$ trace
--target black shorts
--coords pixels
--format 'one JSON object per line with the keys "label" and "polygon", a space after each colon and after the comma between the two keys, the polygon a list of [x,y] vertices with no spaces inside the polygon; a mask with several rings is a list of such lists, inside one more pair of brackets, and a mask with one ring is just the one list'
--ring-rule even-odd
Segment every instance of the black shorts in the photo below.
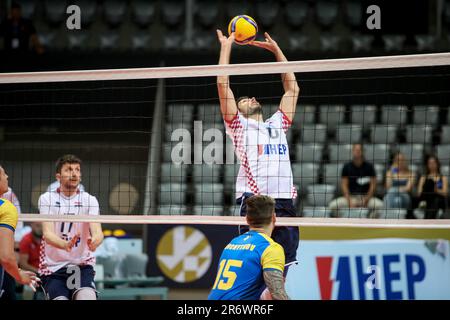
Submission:
{"label": "black shorts", "polygon": [[[299,243],[299,227],[276,227],[275,228],[272,234],[272,239],[283,247],[285,252],[286,267],[296,262],[297,251]],[[296,211],[292,199],[275,199],[275,212],[277,217],[296,217]],[[240,207],[240,216],[246,216],[246,209],[245,200],[254,195],[251,193],[244,193],[242,197],[238,198],[236,202]],[[248,226],[240,226],[240,234],[246,233],[249,229]]]}
{"label": "black shorts", "polygon": [[56,298],[61,296],[65,297],[70,300],[73,298],[77,291],[83,288],[91,288],[96,290],[94,279],[95,275],[95,271],[91,265],[87,265],[83,266],[79,266],[80,270],[80,282],[78,287],[74,280],[75,272],[68,272],[67,268],[62,268],[55,272],[50,275],[41,277],[42,282],[42,286],[46,293],[48,299],[52,300]]}

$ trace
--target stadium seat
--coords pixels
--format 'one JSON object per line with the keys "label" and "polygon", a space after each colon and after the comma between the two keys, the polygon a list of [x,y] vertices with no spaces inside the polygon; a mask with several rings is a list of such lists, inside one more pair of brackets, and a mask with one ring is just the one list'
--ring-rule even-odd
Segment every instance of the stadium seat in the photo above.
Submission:
{"label": "stadium seat", "polygon": [[316,2],[316,14],[319,25],[325,28],[329,28],[330,27],[336,22],[338,13],[338,2],[330,0],[320,0]]}
{"label": "stadium seat", "polygon": [[32,20],[34,16],[36,8],[36,1],[34,0],[16,0],[15,2],[19,3],[21,7],[21,13],[23,18]]}
{"label": "stadium seat", "polygon": [[355,124],[351,124],[345,125],[345,124],[337,127],[336,132],[336,139],[338,143],[348,143],[352,144],[361,142],[362,136],[362,129],[361,125]]}
{"label": "stadium seat", "polygon": [[188,173],[190,172],[189,168],[191,167],[190,165],[182,164],[175,164],[171,162],[166,162],[168,163],[162,163],[161,166],[161,182],[164,183],[185,183],[187,179]]}
{"label": "stadium seat", "polygon": [[300,143],[325,143],[327,139],[327,129],[326,125],[322,124],[306,124],[304,125],[299,125],[300,137]]}
{"label": "stadium seat", "polygon": [[350,208],[340,209],[339,212],[339,217],[342,218],[367,218],[369,213],[369,210],[366,208],[361,208],[363,207],[359,208]]}
{"label": "stadium seat", "polygon": [[[177,142],[181,140],[180,136],[184,137],[183,138],[183,139],[187,139],[187,133],[192,138],[192,134],[194,133],[192,125],[193,125],[193,122],[184,122],[180,123],[166,123],[165,126],[165,134],[164,138],[166,142]],[[181,131],[173,132],[178,129],[182,129]]]}
{"label": "stadium seat", "polygon": [[402,144],[396,145],[396,151],[398,151],[405,155],[406,159],[412,163],[419,165],[423,164],[424,156],[424,145],[422,144],[413,144],[410,143],[406,144]]}
{"label": "stadium seat", "polygon": [[373,125],[371,128],[371,142],[374,143],[383,143],[390,144],[396,142],[397,138],[397,132],[398,128],[397,125],[389,125],[383,124],[381,125]]}
{"label": "stadium seat", "polygon": [[302,51],[304,52],[309,50],[310,44],[310,37],[304,34],[296,32],[292,32],[289,36],[289,46],[291,50],[295,50]]}
{"label": "stadium seat", "polygon": [[212,2],[208,0],[201,0],[195,2],[196,6],[195,10],[195,14],[198,21],[203,27],[208,28],[212,26],[217,20],[219,12],[219,6]]}
{"label": "stadium seat", "polygon": [[396,209],[389,209],[385,208],[380,212],[382,212],[382,216],[379,218],[384,219],[406,219],[407,211],[406,209],[400,209],[394,208]]}
{"label": "stadium seat", "polygon": [[151,46],[153,45],[151,35],[147,32],[138,32],[133,34],[131,38],[131,46],[132,50],[137,51],[144,51],[148,50],[153,47]]}
{"label": "stadium seat", "polygon": [[235,181],[236,183],[236,178],[238,174],[240,166],[240,164],[225,164],[224,167],[224,183],[226,186],[230,186],[230,185],[234,187]]}
{"label": "stadium seat", "polygon": [[163,45],[164,49],[169,50],[177,50],[181,47],[183,38],[183,35],[178,32],[173,31],[171,32],[167,32],[164,37],[163,40]]}
{"label": "stadium seat", "polygon": [[219,104],[199,104],[197,108],[198,114],[197,119],[204,122],[213,123],[223,123],[223,118],[221,113],[220,106]]}
{"label": "stadium seat", "polygon": [[161,6],[162,22],[166,25],[170,27],[174,27],[181,23],[184,17],[185,7],[184,3],[180,5],[180,3],[176,1],[171,0],[169,1],[162,1]]}
{"label": "stadium seat", "polygon": [[374,167],[376,173],[377,183],[384,186],[384,184],[386,172],[387,162],[386,164],[376,163],[375,162]]}
{"label": "stadium seat", "polygon": [[296,108],[296,112],[293,121],[294,126],[297,127],[297,128],[306,124],[314,124],[315,122],[315,117],[316,107],[313,105],[308,105],[298,104]]}
{"label": "stadium seat", "polygon": [[215,49],[215,48],[217,41],[217,37],[215,34],[208,31],[198,31],[194,32],[195,36],[193,40],[194,42],[194,48],[197,50],[208,50]]}
{"label": "stadium seat", "polygon": [[382,115],[382,122],[383,124],[402,125],[406,123],[408,119],[408,109],[406,106],[398,105],[383,105],[381,109]]}
{"label": "stadium seat", "polygon": [[[184,156],[191,160],[192,154],[191,156],[192,147],[190,142],[188,142],[184,141],[185,145],[181,142],[167,142],[162,145],[162,160],[165,162],[171,162],[172,160],[176,163],[178,163],[179,158],[185,159]],[[174,153],[174,157],[178,158],[176,159],[172,159],[172,152]],[[184,152],[188,153],[187,155],[182,153]],[[174,148],[179,147],[179,149],[174,150],[176,149]]]}
{"label": "stadium seat", "polygon": [[318,217],[322,218],[329,217],[329,211],[328,207],[324,206],[316,207],[311,207],[307,206],[302,208],[302,217],[312,217],[316,218]]}
{"label": "stadium seat", "polygon": [[385,35],[382,37],[384,44],[384,50],[388,52],[402,51],[404,49],[404,45],[406,38],[406,36],[402,35]]}
{"label": "stadium seat", "polygon": [[55,46],[56,32],[52,31],[47,32],[43,31],[44,32],[39,32],[38,36],[40,44],[47,50],[52,50],[57,49]]}
{"label": "stadium seat", "polygon": [[330,162],[346,162],[351,161],[352,157],[352,145],[350,144],[331,144],[328,146],[329,152],[329,158]]}
{"label": "stadium seat", "polygon": [[107,24],[112,27],[116,27],[120,25],[124,19],[126,12],[127,7],[127,3],[125,1],[119,0],[110,0],[106,3],[104,3],[103,7],[104,13],[104,17]]}
{"label": "stadium seat", "polygon": [[309,7],[308,3],[304,0],[291,0],[286,3],[285,8],[285,15],[287,24],[292,28],[297,29],[303,26],[305,22],[308,15]]}
{"label": "stadium seat", "polygon": [[365,144],[364,146],[363,144],[364,151],[364,155],[365,159],[373,164],[380,163],[378,164],[383,164],[385,165],[389,163],[390,158],[390,154],[389,145],[387,144]]}
{"label": "stadium seat", "polygon": [[117,50],[118,46],[119,39],[119,35],[117,33],[113,32],[107,32],[100,35],[100,50],[105,51]]}
{"label": "stadium seat", "polygon": [[124,277],[128,279],[133,279],[146,278],[148,258],[147,254],[142,253],[140,254],[127,254],[124,259],[122,263]]}
{"label": "stadium seat", "polygon": [[59,25],[65,18],[67,5],[66,1],[62,0],[45,0],[44,3],[44,7],[46,19],[48,23],[49,24],[53,26]]}
{"label": "stadium seat", "polygon": [[335,129],[337,125],[343,124],[345,121],[345,117],[346,107],[343,105],[320,105],[319,107],[320,117],[319,115],[320,123],[326,124],[329,130],[333,130]]}
{"label": "stadium seat", "polygon": [[155,3],[151,1],[143,0],[133,0],[131,3],[132,14],[135,24],[142,28],[148,27],[154,19],[155,13]]}
{"label": "stadium seat", "polygon": [[345,13],[346,23],[353,28],[358,28],[362,25],[363,19],[363,9],[362,4],[360,1],[356,0],[357,1],[353,0],[352,1],[348,1],[345,7]]}
{"label": "stadium seat", "polygon": [[443,164],[448,163],[450,160],[450,144],[442,144],[437,146],[437,155],[442,165]]}
{"label": "stadium seat", "polygon": [[437,125],[439,122],[439,107],[435,105],[418,105],[412,107],[413,113],[413,123],[416,124],[422,124]]}
{"label": "stadium seat", "polygon": [[429,144],[431,143],[433,136],[433,127],[429,125],[408,125],[406,128],[406,139],[408,143],[412,143]]}
{"label": "stadium seat", "polygon": [[68,35],[68,48],[71,50],[78,50],[82,49],[86,50],[86,45],[88,38],[88,33],[81,30],[76,30],[78,31],[70,32]]}
{"label": "stadium seat", "polygon": [[314,206],[320,206],[324,207],[328,206],[328,205],[334,197],[335,192],[337,188],[333,185],[320,184],[316,184],[314,185],[309,185],[307,188],[308,192],[307,199],[309,205]]}
{"label": "stadium seat", "polygon": [[193,119],[194,109],[194,105],[190,104],[169,104],[167,107],[167,111],[166,118],[168,122],[177,123],[181,123],[183,122],[188,123],[192,123]]}
{"label": "stadium seat", "polygon": [[106,257],[100,256],[96,257],[96,263],[103,266],[104,272],[104,278],[107,279],[112,279],[116,278],[123,279],[124,276],[123,271],[123,262],[125,258],[125,254],[117,254],[110,256]]}
{"label": "stadium seat", "polygon": [[341,38],[340,36],[333,34],[324,34],[320,36],[320,45],[321,51],[326,52],[338,52],[340,48]]}
{"label": "stadium seat", "polygon": [[256,12],[257,20],[260,25],[265,28],[269,28],[272,27],[276,20],[279,10],[279,3],[277,2],[266,0],[262,0],[264,1],[257,1],[256,4]]}
{"label": "stadium seat", "polygon": [[442,126],[441,141],[440,143],[443,144],[449,144],[450,142],[450,125],[444,125],[446,126]]}
{"label": "stadium seat", "polygon": [[324,164],[323,176],[323,180],[325,184],[334,185],[336,186],[338,190],[340,190],[342,171],[344,164],[344,163],[340,162],[342,163],[330,163]]}
{"label": "stadium seat", "polygon": [[224,200],[223,193],[223,185],[218,183],[196,183],[195,186],[195,191],[194,196],[195,200],[195,204],[200,205],[223,205]]}
{"label": "stadium seat", "polygon": [[185,202],[187,188],[186,184],[174,183],[160,183],[159,201],[160,205],[185,205],[186,201]]}
{"label": "stadium seat", "polygon": [[186,206],[182,205],[161,205],[159,206],[158,207],[158,214],[161,215],[182,215],[186,214],[187,210]]}
{"label": "stadium seat", "polygon": [[322,161],[323,145],[321,144],[299,144],[297,145],[296,146],[296,158],[298,162],[314,162],[319,163]]}
{"label": "stadium seat", "polygon": [[435,48],[437,39],[435,36],[426,34],[424,35],[416,35],[415,38],[417,46],[417,50],[420,51],[433,51]]}
{"label": "stadium seat", "polygon": [[201,182],[206,183],[219,183],[222,175],[222,165],[216,164],[208,165],[210,164],[196,164],[194,165],[193,166],[193,180],[196,184]]}
{"label": "stadium seat", "polygon": [[300,186],[300,190],[306,193],[307,187],[312,184],[317,184],[319,180],[319,173],[320,163],[293,163],[292,166],[293,180],[295,184]]}
{"label": "stadium seat", "polygon": [[75,3],[80,7],[81,13],[81,27],[82,29],[91,25],[94,21],[96,17],[97,11],[97,3],[96,1],[88,0],[79,0]]}
{"label": "stadium seat", "polygon": [[217,204],[219,205],[209,206],[205,206],[197,205],[193,207],[193,214],[195,215],[214,216],[224,216],[226,212],[225,208],[221,205]]}
{"label": "stadium seat", "polygon": [[238,0],[228,0],[230,1],[226,1],[226,10],[228,17],[227,21],[236,16],[244,13],[249,14],[253,14],[248,11],[250,11],[250,7],[248,3],[249,2],[245,2]]}
{"label": "stadium seat", "polygon": [[377,107],[374,105],[353,105],[350,107],[351,113],[351,123],[356,124],[362,125],[364,127],[363,128],[367,125],[375,124],[377,119]]}
{"label": "stadium seat", "polygon": [[352,47],[353,52],[369,52],[372,50],[372,46],[375,39],[374,36],[370,35],[364,35],[354,34],[356,35],[352,35],[351,39]]}

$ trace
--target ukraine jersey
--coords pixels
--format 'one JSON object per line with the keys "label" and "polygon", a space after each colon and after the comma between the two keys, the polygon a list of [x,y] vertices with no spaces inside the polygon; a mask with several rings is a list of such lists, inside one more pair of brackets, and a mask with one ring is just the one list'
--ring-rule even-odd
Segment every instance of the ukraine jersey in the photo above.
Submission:
{"label": "ukraine jersey", "polygon": [[263,270],[275,270],[284,271],[285,259],[283,248],[269,237],[263,233],[252,230],[240,236],[233,239],[225,248],[220,258],[219,268],[214,285],[208,299],[213,300],[258,300],[265,287],[263,275]]}
{"label": "ukraine jersey", "polygon": [[1,198],[0,201],[0,227],[4,227],[9,229],[15,232],[16,226],[17,228],[18,218],[18,213],[17,209],[9,200]]}

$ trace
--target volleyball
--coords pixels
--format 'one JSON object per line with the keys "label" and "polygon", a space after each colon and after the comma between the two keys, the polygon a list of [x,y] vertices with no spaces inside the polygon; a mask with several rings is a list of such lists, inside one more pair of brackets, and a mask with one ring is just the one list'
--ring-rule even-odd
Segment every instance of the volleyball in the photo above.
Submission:
{"label": "volleyball", "polygon": [[251,17],[247,15],[238,15],[233,18],[230,22],[228,26],[228,32],[230,36],[234,31],[235,35],[235,42],[240,45],[245,45],[254,40],[258,31],[258,27],[256,21]]}

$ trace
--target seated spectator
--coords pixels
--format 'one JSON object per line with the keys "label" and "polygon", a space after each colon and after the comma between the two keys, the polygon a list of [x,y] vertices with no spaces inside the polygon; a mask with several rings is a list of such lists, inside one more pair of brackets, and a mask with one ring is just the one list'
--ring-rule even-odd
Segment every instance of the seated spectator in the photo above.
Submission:
{"label": "seated spectator", "polygon": [[369,209],[369,218],[378,218],[380,215],[380,211],[383,207],[383,202],[374,196],[376,188],[376,173],[373,165],[365,160],[363,154],[363,149],[361,144],[354,144],[352,150],[352,161],[344,165],[342,171],[341,184],[343,196],[336,199],[330,202],[329,207],[332,216],[336,217],[340,217],[339,210],[341,209],[361,207]]}
{"label": "seated spectator", "polygon": [[10,17],[2,22],[0,25],[0,35],[4,40],[4,51],[12,53],[25,53],[34,49],[38,54],[42,54],[44,50],[37,37],[36,30],[31,21],[23,18],[22,16],[20,3],[12,2]]}
{"label": "seated spectator", "polygon": [[19,262],[21,268],[25,270],[32,271],[36,273],[38,272],[39,264],[41,239],[43,234],[42,228],[42,224],[34,221],[31,225],[31,232],[24,236],[20,242],[19,251],[20,255]]}
{"label": "seated spectator", "polygon": [[413,172],[409,170],[409,167],[405,157],[402,153],[397,153],[394,158],[392,165],[386,174],[386,187],[387,193],[384,199],[386,208],[391,209],[395,208],[408,209],[411,207],[411,200],[410,193],[411,193],[415,183],[415,177]]}
{"label": "seated spectator", "polygon": [[426,162],[425,174],[421,176],[418,186],[419,207],[425,210],[425,219],[436,219],[438,214],[439,210],[445,211],[448,191],[448,181],[447,177],[443,176],[440,171],[440,160],[435,156],[429,156]]}

